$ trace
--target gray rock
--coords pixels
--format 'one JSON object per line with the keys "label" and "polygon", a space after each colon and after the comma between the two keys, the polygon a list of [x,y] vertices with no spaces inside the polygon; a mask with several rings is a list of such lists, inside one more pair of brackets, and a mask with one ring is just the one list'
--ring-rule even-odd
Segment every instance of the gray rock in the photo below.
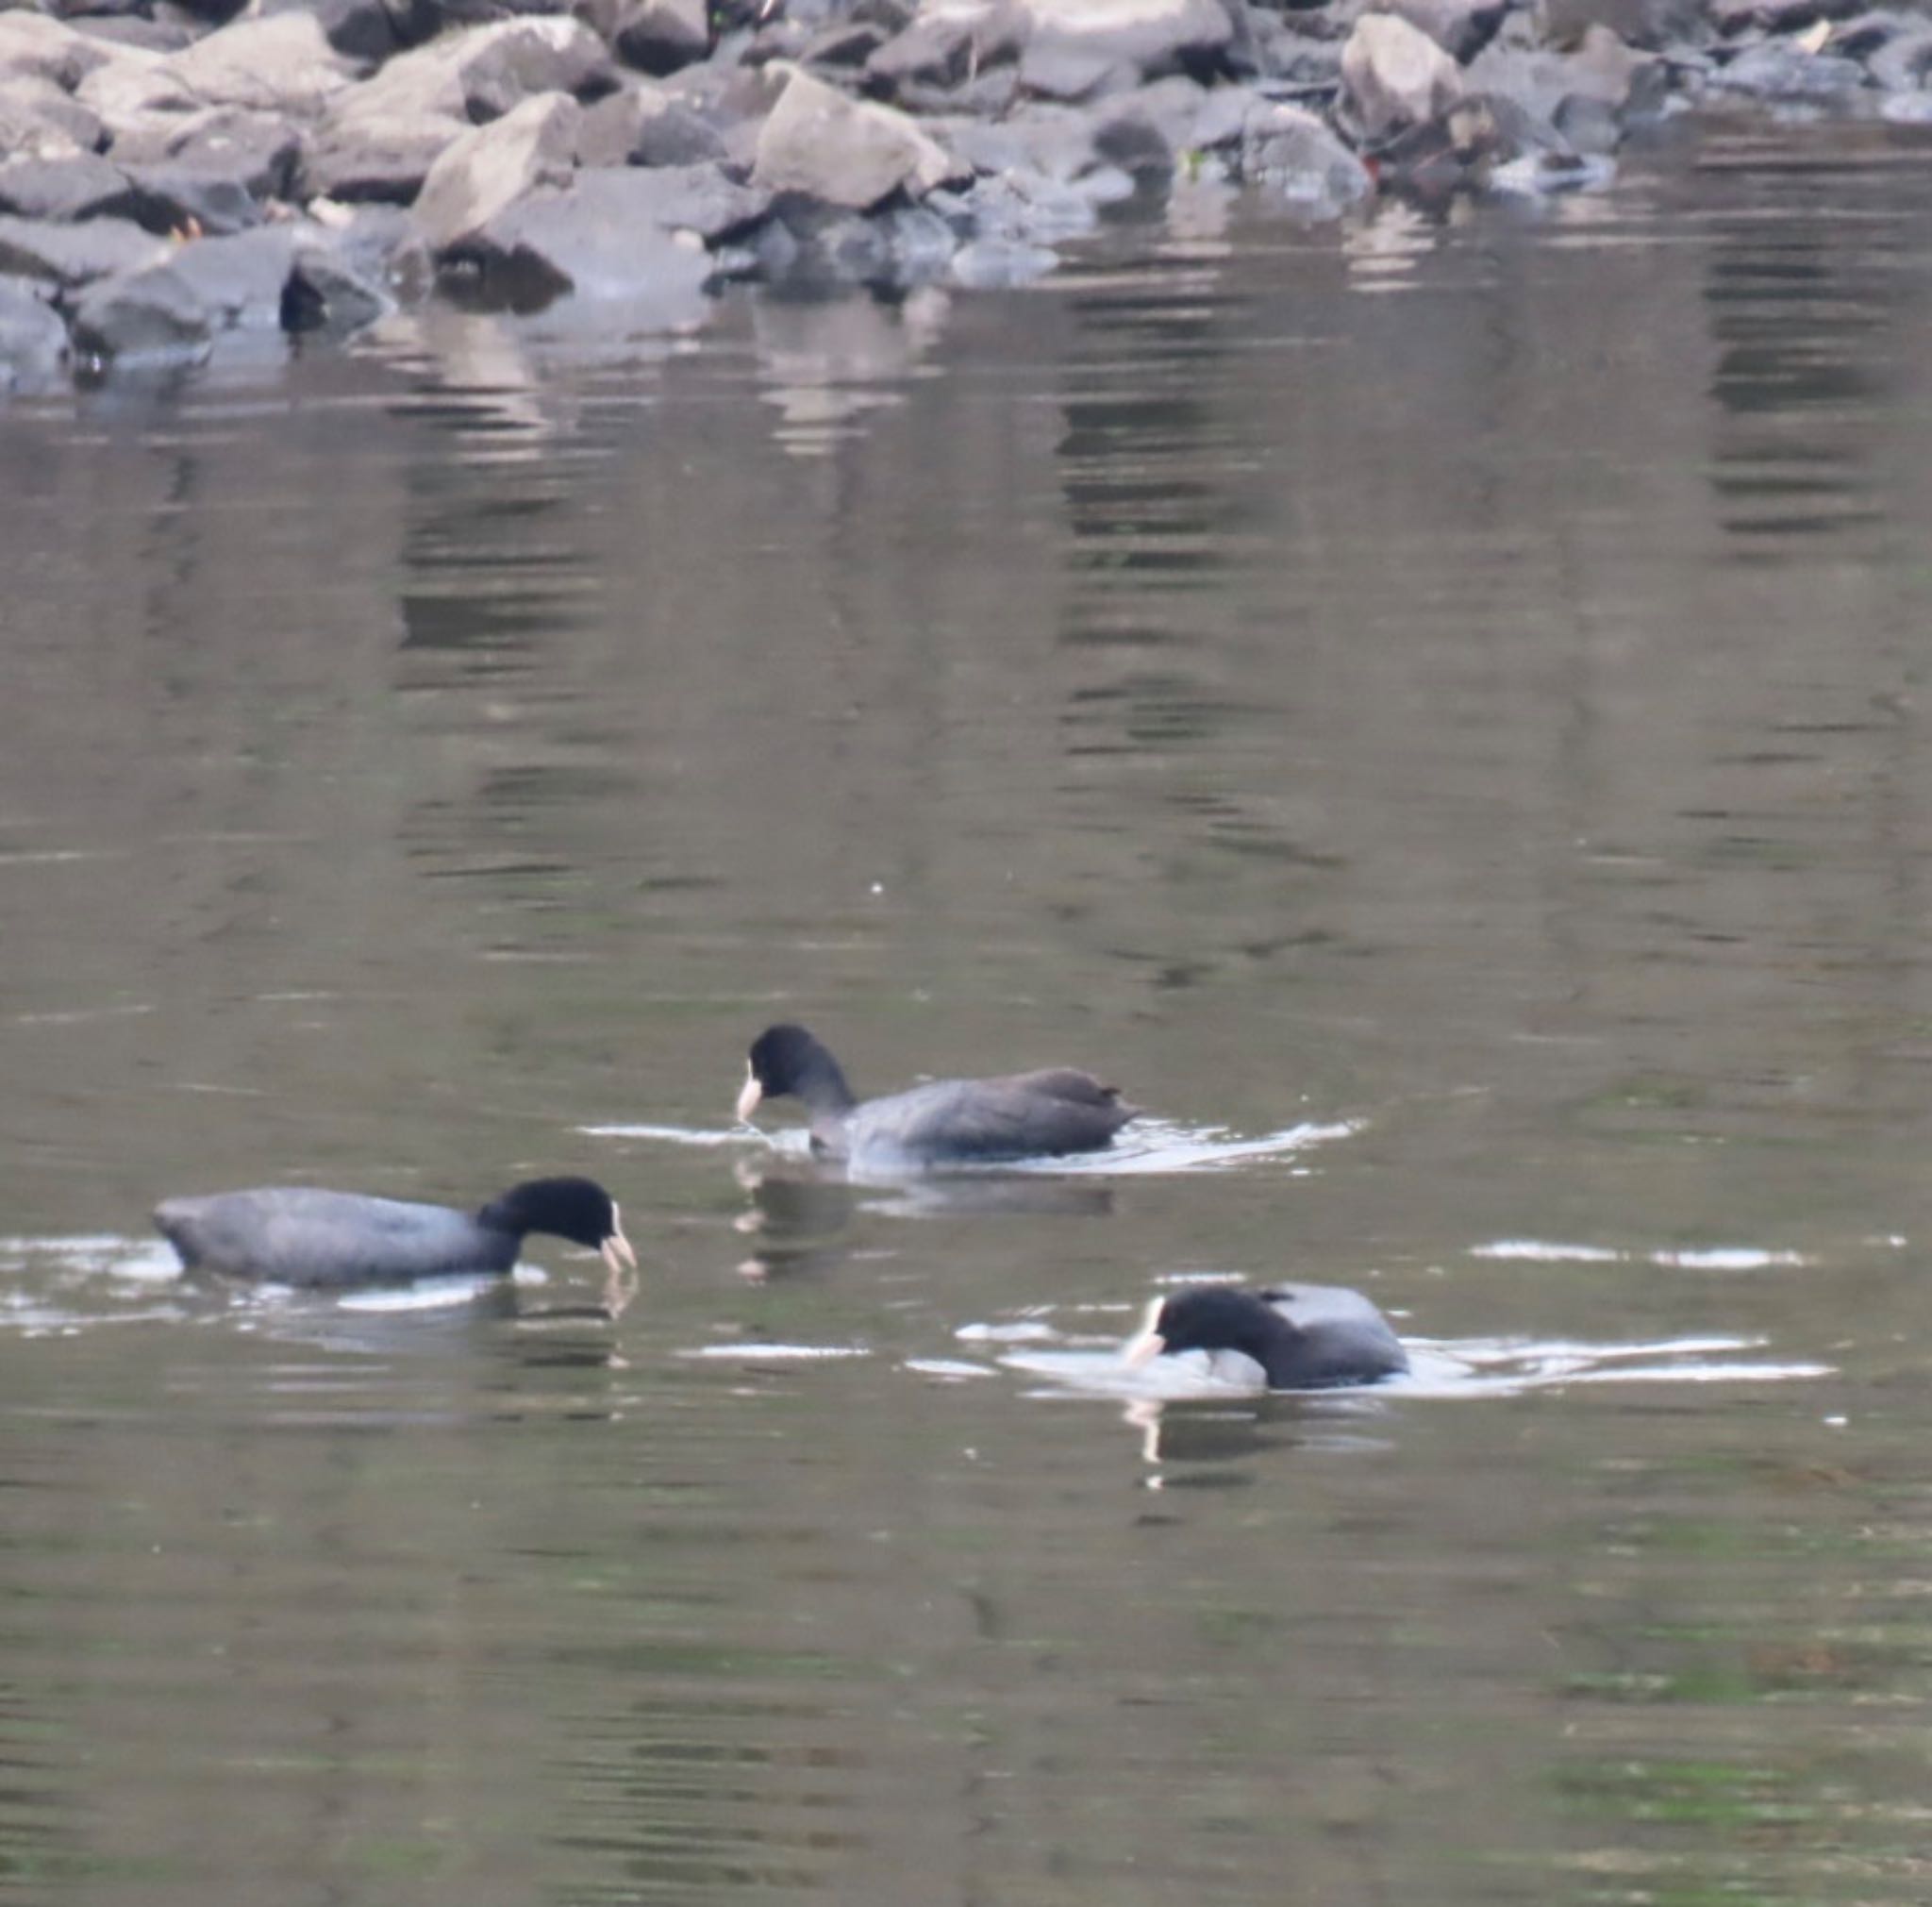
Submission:
{"label": "gray rock", "polygon": [[1710,19],[1719,31],[1726,36],[1757,31],[1778,33],[1793,32],[1824,20],[1845,20],[1859,10],[1864,0],[1707,0]]}
{"label": "gray rock", "polygon": [[40,14],[17,10],[0,12],[0,75],[40,77],[71,93],[89,74],[110,59],[111,50],[68,25]]}
{"label": "gray rock", "polygon": [[313,12],[305,8],[261,17],[241,19],[209,34],[168,59],[172,76],[202,103],[312,116],[350,85],[356,67],[333,49]]}
{"label": "gray rock", "polygon": [[1846,97],[1868,85],[1866,71],[1856,60],[1808,53],[1790,42],[1773,41],[1752,45],[1713,74],[1710,83],[1718,89],[1783,103],[1826,102]]}
{"label": "gray rock", "polygon": [[924,8],[905,28],[880,45],[864,61],[869,89],[889,98],[900,97],[908,87],[956,88],[985,68],[1015,59],[1025,41],[1028,25],[1009,5],[974,5]]}
{"label": "gray rock", "polygon": [[1047,246],[1090,234],[1098,224],[1094,200],[1075,186],[1020,166],[979,180],[967,194],[935,196],[927,202],[951,219],[961,237]]}
{"label": "gray rock", "polygon": [[1307,92],[1340,90],[1341,42],[1320,39],[1296,30],[1278,15],[1251,12],[1251,18],[1259,67],[1265,76]]}
{"label": "gray rock", "polygon": [[568,292],[586,298],[625,300],[665,296],[683,304],[711,277],[711,267],[701,238],[682,236],[654,217],[650,189],[656,175],[646,170],[625,168],[579,175],[570,186],[541,188],[524,196],[464,240],[452,255],[481,269],[487,288],[522,309],[533,308]]}
{"label": "gray rock", "polygon": [[59,375],[68,358],[69,343],[66,325],[30,282],[0,277],[0,384],[9,389],[44,386]]}
{"label": "gray rock", "polygon": [[469,128],[466,121],[440,118],[402,118],[384,125],[360,117],[356,125],[328,124],[304,147],[291,196],[408,205],[415,201],[437,158]]}
{"label": "gray rock", "polygon": [[257,198],[290,197],[302,154],[302,135],[293,124],[280,115],[239,108],[223,107],[146,125],[113,144],[113,160],[124,165],[174,163],[196,175],[229,178]]}
{"label": "gray rock", "polygon": [[215,332],[233,327],[262,328],[279,326],[294,256],[294,240],[285,228],[266,227],[231,237],[207,239],[175,248],[169,259],[148,268],[94,281],[80,291],[71,312],[75,343],[94,357],[125,360],[194,359],[205,354]]}
{"label": "gray rock", "polygon": [[184,27],[134,14],[120,15],[90,15],[75,20],[76,30],[109,48],[124,47],[156,53],[173,53],[191,45],[194,35]]}
{"label": "gray rock", "polygon": [[840,22],[804,38],[794,56],[801,63],[860,69],[885,42],[886,36],[882,28],[869,21]]}
{"label": "gray rock", "polygon": [[1441,118],[1464,96],[1464,87],[1459,67],[1433,40],[1405,20],[1392,15],[1366,15],[1358,20],[1342,51],[1341,69],[1344,88],[1356,118],[1367,138],[1379,141],[1407,127],[1429,125]]}
{"label": "gray rock", "polygon": [[645,73],[664,76],[704,58],[711,45],[707,0],[626,0],[623,17],[611,41],[621,59]]}
{"label": "gray rock", "polygon": [[570,179],[581,108],[566,93],[558,92],[533,95],[499,119],[464,133],[439,157],[428,175],[412,212],[431,249],[439,254],[453,249],[526,193],[543,186],[560,186]]}
{"label": "gray rock", "polygon": [[855,101],[798,69],[786,69],[784,88],[757,139],[753,181],[770,191],[796,192],[827,205],[858,210],[869,209],[901,190],[914,197],[965,173],[959,162],[903,113],[877,103]]}
{"label": "gray rock", "polygon": [[170,58],[121,47],[108,62],[90,70],[75,90],[75,97],[108,125],[117,138],[170,117],[181,117],[204,109],[208,102],[193,92],[175,71]]}
{"label": "gray rock", "polygon": [[648,84],[625,86],[585,110],[579,132],[577,154],[579,163],[586,166],[627,165],[643,166],[678,165],[722,160],[727,153],[724,139],[712,125],[662,89]]}
{"label": "gray rock", "polygon": [[1301,108],[1282,103],[1262,103],[1250,111],[1242,126],[1240,168],[1245,180],[1278,195],[1304,217],[1329,219],[1374,196],[1376,184],[1365,165],[1319,116]]}
{"label": "gray rock", "polygon": [[1426,34],[1457,61],[1466,64],[1494,38],[1512,0],[1381,0],[1385,9],[1407,21]]}
{"label": "gray rock", "polygon": [[125,218],[99,217],[77,225],[57,225],[0,215],[0,272],[44,280],[64,291],[102,277],[140,270],[171,257],[171,245]]}
{"label": "gray rock", "polygon": [[107,131],[99,118],[53,83],[30,75],[0,81],[0,151],[11,158],[50,158],[97,152],[107,143]]}
{"label": "gray rock", "polygon": [[[1142,176],[1154,169],[1171,170],[1179,158],[1239,142],[1251,111],[1263,103],[1258,95],[1238,85],[1207,88],[1177,75],[1154,83],[1096,108],[1095,150],[1103,159]],[[1144,129],[1138,142],[1133,136],[1136,127]],[[1153,144],[1146,143],[1144,133],[1153,134]]]}
{"label": "gray rock", "polygon": [[388,134],[402,125],[438,119],[481,124],[503,115],[525,99],[542,92],[562,92],[581,99],[597,98],[617,85],[617,74],[607,48],[591,30],[576,20],[548,17],[511,19],[449,35],[395,58],[334,108],[328,117],[328,130],[379,129]]}
{"label": "gray rock", "polygon": [[[1217,0],[1014,0],[1027,40],[1021,60],[1023,87],[1060,97],[1084,97],[1113,87],[1112,75],[1124,71],[1134,79],[1153,79],[1182,70],[1199,76],[1217,69],[1236,35],[1230,11]],[[1083,69],[1094,76],[1085,92],[1071,92]]]}
{"label": "gray rock", "polygon": [[1667,72],[1660,59],[1630,49],[1606,29],[1592,27],[1578,51],[1571,53],[1491,46],[1471,64],[1465,76],[1467,91],[1492,103],[1507,100],[1535,116],[1580,151],[1604,150],[1590,133],[1582,142],[1568,129],[1572,119],[1579,128],[1600,126],[1607,112],[1615,125],[1660,108],[1668,89]]}
{"label": "gray rock", "polygon": [[103,215],[123,216],[132,213],[135,200],[123,171],[94,155],[76,155],[63,159],[9,160],[0,164],[0,211],[21,217],[58,221],[75,221]]}
{"label": "gray rock", "polygon": [[290,279],[284,301],[283,320],[291,330],[322,330],[342,336],[375,322],[395,309],[395,303],[378,278],[344,255],[329,235],[310,227],[297,235]]}
{"label": "gray rock", "polygon": [[151,232],[218,236],[251,228],[262,222],[262,209],[244,185],[232,176],[166,160],[152,166],[128,166],[125,172],[134,197],[134,217]]}
{"label": "gray rock", "polygon": [[396,13],[382,0],[256,0],[261,14],[267,17],[297,9],[311,13],[334,51],[363,67],[377,66],[395,53],[402,42]]}

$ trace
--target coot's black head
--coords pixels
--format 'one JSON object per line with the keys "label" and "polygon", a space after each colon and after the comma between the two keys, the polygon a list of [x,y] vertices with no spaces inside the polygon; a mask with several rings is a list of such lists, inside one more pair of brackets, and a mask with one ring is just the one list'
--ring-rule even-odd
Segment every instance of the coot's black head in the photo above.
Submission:
{"label": "coot's black head", "polygon": [[597,1182],[582,1177],[555,1177],[521,1182],[478,1213],[480,1223],[521,1235],[531,1232],[553,1235],[599,1251],[614,1274],[621,1263],[635,1268],[635,1254],[622,1229],[617,1203]]}
{"label": "coot's black head", "polygon": [[801,1025],[783,1023],[767,1028],[754,1042],[748,1052],[747,1078],[736,1106],[738,1118],[747,1121],[763,1099],[797,1096],[816,1112],[840,1112],[850,1110],[855,1100],[840,1067],[827,1049]]}
{"label": "coot's black head", "polygon": [[1164,1352],[1235,1350],[1268,1365],[1271,1352],[1293,1328],[1251,1290],[1229,1284],[1193,1285],[1150,1304],[1141,1330],[1124,1347],[1123,1355],[1129,1364],[1139,1365]]}

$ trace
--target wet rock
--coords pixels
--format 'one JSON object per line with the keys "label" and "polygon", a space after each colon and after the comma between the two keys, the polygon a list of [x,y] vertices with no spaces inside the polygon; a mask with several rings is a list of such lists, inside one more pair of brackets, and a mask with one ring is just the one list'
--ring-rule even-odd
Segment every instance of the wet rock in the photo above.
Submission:
{"label": "wet rock", "polygon": [[402,42],[396,13],[384,0],[258,0],[258,10],[265,17],[298,10],[310,14],[335,52],[363,67],[373,67],[392,57]]}
{"label": "wet rock", "polygon": [[[1108,102],[1094,111],[1098,125],[1093,143],[1102,159],[1143,177],[1158,161],[1162,170],[1172,170],[1178,159],[1239,142],[1250,113],[1264,103],[1259,95],[1239,86],[1206,87],[1176,75]],[[1144,137],[1135,139],[1135,128],[1141,128]],[[1155,143],[1147,143],[1144,135],[1150,132]]]}
{"label": "wet rock", "polygon": [[11,158],[52,158],[96,152],[107,143],[107,131],[100,119],[53,82],[29,75],[0,81],[0,151]]}
{"label": "wet rock", "polygon": [[531,192],[464,239],[448,256],[477,270],[491,293],[521,309],[533,309],[566,292],[591,298],[632,301],[660,295],[683,304],[713,273],[702,235],[661,221],[658,172],[621,168],[582,174],[567,186],[548,186]]}
{"label": "wet rock", "polygon": [[541,186],[559,186],[570,179],[581,108],[566,93],[558,92],[532,96],[500,118],[464,133],[442,152],[431,168],[412,212],[430,247],[439,254],[456,246],[526,193]]}
{"label": "wet rock", "polygon": [[1356,119],[1368,140],[1379,140],[1408,126],[1426,125],[1438,120],[1463,97],[1464,88],[1459,67],[1433,40],[1407,21],[1393,15],[1366,15],[1357,22],[1341,56],[1343,84]]}
{"label": "wet rock", "polygon": [[1382,0],[1387,10],[1415,25],[1458,62],[1467,63],[1493,39],[1511,5],[1511,0]]}
{"label": "wet rock", "polygon": [[10,389],[40,387],[53,380],[63,369],[69,351],[68,326],[31,282],[0,277],[0,387]]}
{"label": "wet rock", "polygon": [[361,268],[341,250],[330,235],[313,227],[297,233],[289,282],[284,293],[282,318],[288,328],[297,330],[325,330],[341,336],[379,320],[396,307],[378,276]]}
{"label": "wet rock", "polygon": [[876,103],[855,101],[798,69],[785,69],[784,89],[756,139],[753,181],[770,191],[795,192],[831,206],[864,211],[902,190],[915,196],[963,174],[961,164],[901,111]]}
{"label": "wet rock", "polygon": [[118,273],[132,273],[171,257],[171,245],[126,218],[98,217],[77,225],[55,225],[0,215],[0,273],[40,279],[66,291]]}
{"label": "wet rock", "polygon": [[124,360],[192,359],[204,355],[214,333],[230,327],[278,327],[294,254],[294,242],[286,228],[266,227],[235,236],[207,239],[175,248],[170,259],[148,268],[94,281],[80,292],[70,311],[75,345],[94,357]]}
{"label": "wet rock", "polygon": [[946,217],[962,239],[1049,247],[1091,233],[1099,224],[1095,199],[1074,183],[1058,180],[1022,166],[977,180],[967,193],[933,194],[926,203]]}
{"label": "wet rock", "polygon": [[240,108],[221,107],[178,118],[153,122],[113,143],[113,159],[121,164],[174,164],[201,176],[227,178],[257,198],[290,197],[302,151],[302,135],[291,122],[280,115]]}
{"label": "wet rock", "polygon": [[1711,84],[1719,90],[1782,103],[1824,103],[1845,98],[1869,84],[1865,71],[1856,60],[1807,52],[1789,42],[1772,41],[1751,45],[1712,75]]}
{"label": "wet rock", "polygon": [[1241,174],[1251,184],[1264,188],[1308,219],[1330,219],[1374,195],[1374,180],[1362,161],[1319,116],[1304,109],[1284,103],[1262,103],[1249,111],[1241,129]]}
{"label": "wet rock", "polygon": [[169,59],[173,76],[200,102],[301,115],[313,115],[351,83],[356,68],[333,49],[313,13],[306,8],[259,18],[243,18],[212,33]]}
{"label": "wet rock", "polygon": [[78,154],[65,158],[42,159],[20,159],[0,163],[0,211],[20,217],[57,221],[75,221],[107,215],[129,215],[135,202],[124,172],[101,157]]}
{"label": "wet rock", "polygon": [[641,166],[683,165],[722,160],[727,153],[724,137],[710,123],[657,86],[632,84],[587,108],[579,130],[577,155],[579,163],[586,166],[635,165]]}
{"label": "wet rock", "polygon": [[108,62],[111,53],[94,40],[59,22],[35,13],[15,10],[0,12],[0,75],[39,77],[71,93],[92,71]]}
{"label": "wet rock", "polygon": [[1236,33],[1229,11],[1216,0],[1014,0],[1026,35],[1020,77],[1024,90],[1060,99],[1087,98],[1180,71],[1203,77],[1215,71]]}
{"label": "wet rock", "polygon": [[349,268],[395,295],[408,298],[426,293],[434,281],[434,262],[414,220],[399,207],[378,203],[348,205],[324,200],[310,206],[310,226],[326,232],[335,252]]}

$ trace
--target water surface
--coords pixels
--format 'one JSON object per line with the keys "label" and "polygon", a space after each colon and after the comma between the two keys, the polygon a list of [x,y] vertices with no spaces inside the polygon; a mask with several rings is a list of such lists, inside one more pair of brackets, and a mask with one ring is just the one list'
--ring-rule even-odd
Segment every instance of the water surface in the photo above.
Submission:
{"label": "water surface", "polygon": [[[1932,443],[1932,155],[1901,132],[1796,127],[1671,142],[1596,194],[1307,231],[1201,189],[1026,293],[820,305],[738,296],[699,338],[600,341],[551,318],[403,317],[353,350],[223,360],[189,382],[13,405],[0,422],[8,676],[0,761],[0,1592],[7,1614],[0,1894],[134,1907],[820,1899],[876,1903],[1920,1901],[1928,1632],[1926,1309],[1932,786],[1924,711]],[[183,1288],[143,1229],[158,1196],[290,1178],[466,1202],[566,1166],[608,1179],[646,1266],[638,1301],[605,1320],[595,1259],[537,1243],[529,1275],[491,1294],[341,1304]],[[1112,1169],[853,1186],[728,1128],[746,1040],[779,1015],[813,1024],[863,1086],[1051,1061],[1093,1065],[1167,1122]],[[1026,1365],[1104,1353],[1163,1280],[1210,1274],[1357,1284],[1457,1376],[1357,1397],[1151,1400]]]}

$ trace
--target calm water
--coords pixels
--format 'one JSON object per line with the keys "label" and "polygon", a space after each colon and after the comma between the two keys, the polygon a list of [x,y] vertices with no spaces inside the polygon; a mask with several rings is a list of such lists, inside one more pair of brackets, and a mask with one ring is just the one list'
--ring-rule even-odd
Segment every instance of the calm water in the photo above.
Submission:
{"label": "calm water", "polygon": [[[1024,294],[822,306],[740,300],[699,340],[627,343],[450,312],[400,322],[355,354],[227,360],[189,385],[14,405],[0,419],[6,693],[0,714],[0,1896],[142,1907],[439,1907],[790,1899],[1004,1907],[1192,1902],[1923,1902],[1932,1655],[1931,1175],[1932,151],[1891,134],[1725,133],[1635,162],[1606,195],[1310,234],[1202,192]],[[562,1166],[609,1180],[646,1265],[637,1303],[599,1321],[595,1263],[558,1249],[493,1302],[338,1307],[183,1291],[144,1235],[157,1196],[289,1178],[464,1201]],[[1096,1065],[1173,1123],[1124,1169],[920,1189],[841,1186],[726,1129],[745,1041],[780,1013],[813,1023],[866,1084],[1055,1060]],[[1358,1283],[1399,1316],[1441,1379],[1375,1397],[1149,1404],[1070,1383],[1163,1280],[1204,1271]]]}

